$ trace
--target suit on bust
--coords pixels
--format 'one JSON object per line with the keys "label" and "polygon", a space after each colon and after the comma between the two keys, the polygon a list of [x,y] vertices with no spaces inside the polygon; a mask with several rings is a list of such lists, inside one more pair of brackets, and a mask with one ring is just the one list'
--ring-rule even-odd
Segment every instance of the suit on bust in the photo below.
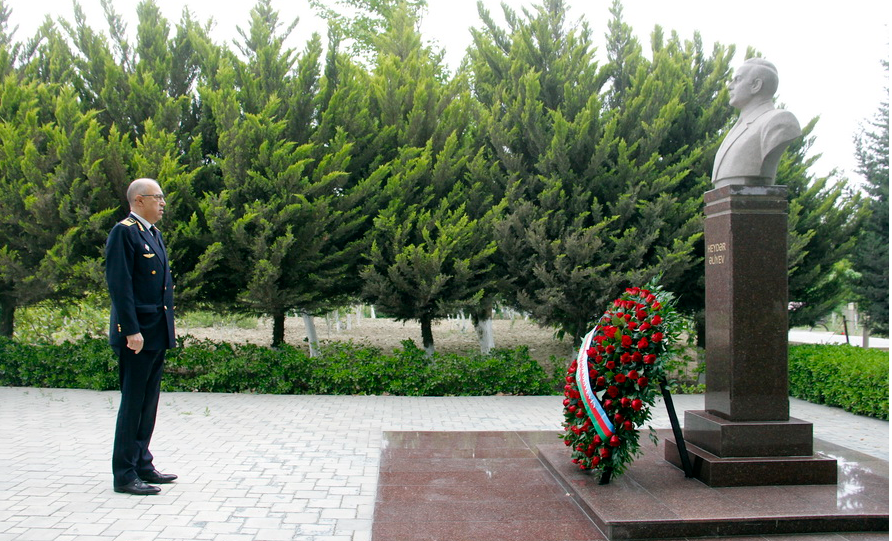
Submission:
{"label": "suit on bust", "polygon": [[712,179],[715,188],[732,185],[762,186],[775,184],[777,168],[784,150],[801,132],[798,121],[793,114],[785,110],[775,108],[772,99],[778,83],[776,68],[769,62],[756,58],[744,63],[729,85],[730,104],[740,110],[740,117],[725,137],[715,157]]}

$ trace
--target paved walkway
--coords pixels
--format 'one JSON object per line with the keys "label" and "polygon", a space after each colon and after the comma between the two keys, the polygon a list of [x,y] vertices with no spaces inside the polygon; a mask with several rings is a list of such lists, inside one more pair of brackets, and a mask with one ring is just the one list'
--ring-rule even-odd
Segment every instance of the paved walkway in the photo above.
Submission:
{"label": "paved walkway", "polygon": [[[559,430],[562,396],[437,398],[337,396],[291,396],[189,393],[163,393],[153,447],[158,469],[180,475],[178,483],[164,486],[159,496],[137,497],[112,492],[110,456],[119,392],[0,387],[0,540],[70,541],[212,540],[217,541],[281,540],[324,541],[364,541],[370,538],[383,431]],[[791,399],[791,416],[814,422],[815,436],[888,461],[889,422],[851,415],[842,411]],[[703,396],[674,396],[677,411],[702,408]],[[670,427],[664,406],[657,404],[653,427]]]}

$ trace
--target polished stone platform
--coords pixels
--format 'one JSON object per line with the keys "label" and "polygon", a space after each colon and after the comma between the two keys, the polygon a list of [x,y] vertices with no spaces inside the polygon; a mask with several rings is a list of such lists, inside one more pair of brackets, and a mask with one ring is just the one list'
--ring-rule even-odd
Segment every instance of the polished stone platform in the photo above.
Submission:
{"label": "polished stone platform", "polygon": [[[574,541],[612,539],[724,538],[811,541],[888,541],[888,462],[816,439],[815,450],[838,459],[840,480],[837,486],[803,486],[711,488],[694,479],[685,479],[682,472],[663,459],[663,440],[658,448],[643,437],[644,454],[633,464],[631,470],[605,486],[599,486],[595,478],[574,468],[556,432],[384,432],[372,531],[372,541],[406,541],[429,540],[454,541]],[[660,430],[658,434],[664,441],[672,432]]]}
{"label": "polished stone platform", "polygon": [[854,532],[882,532],[889,535],[889,475],[888,462],[815,439],[815,454],[837,460],[837,484],[719,487],[709,486],[696,479],[685,479],[682,470],[664,460],[664,446],[671,442],[671,431],[659,430],[659,448],[642,436],[642,454],[625,474],[615,479],[608,486],[598,486],[596,478],[577,469],[568,461],[566,448],[562,445],[539,446],[538,450],[545,464],[574,496],[586,513],[609,539],[648,539],[686,537],[763,536]]}

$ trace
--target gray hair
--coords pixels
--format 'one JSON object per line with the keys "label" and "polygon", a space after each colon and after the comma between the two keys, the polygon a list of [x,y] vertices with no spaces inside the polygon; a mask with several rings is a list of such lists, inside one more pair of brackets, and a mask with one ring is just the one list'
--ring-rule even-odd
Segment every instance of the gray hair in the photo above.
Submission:
{"label": "gray hair", "polygon": [[136,196],[142,194],[148,186],[157,186],[160,190],[160,185],[156,180],[149,178],[142,178],[131,181],[126,194],[128,202],[132,205],[135,201]]}

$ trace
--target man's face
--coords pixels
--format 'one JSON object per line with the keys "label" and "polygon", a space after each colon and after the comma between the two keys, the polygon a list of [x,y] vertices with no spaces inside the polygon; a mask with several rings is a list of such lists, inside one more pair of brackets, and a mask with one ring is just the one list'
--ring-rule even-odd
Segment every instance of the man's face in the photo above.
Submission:
{"label": "man's face", "polygon": [[756,79],[752,66],[744,65],[737,70],[728,87],[730,96],[729,102],[731,106],[740,109],[751,101],[758,91],[760,81]]}
{"label": "man's face", "polygon": [[151,224],[155,224],[162,218],[166,204],[163,197],[163,193],[159,186],[154,184],[149,184],[136,198],[136,210],[138,214]]}

